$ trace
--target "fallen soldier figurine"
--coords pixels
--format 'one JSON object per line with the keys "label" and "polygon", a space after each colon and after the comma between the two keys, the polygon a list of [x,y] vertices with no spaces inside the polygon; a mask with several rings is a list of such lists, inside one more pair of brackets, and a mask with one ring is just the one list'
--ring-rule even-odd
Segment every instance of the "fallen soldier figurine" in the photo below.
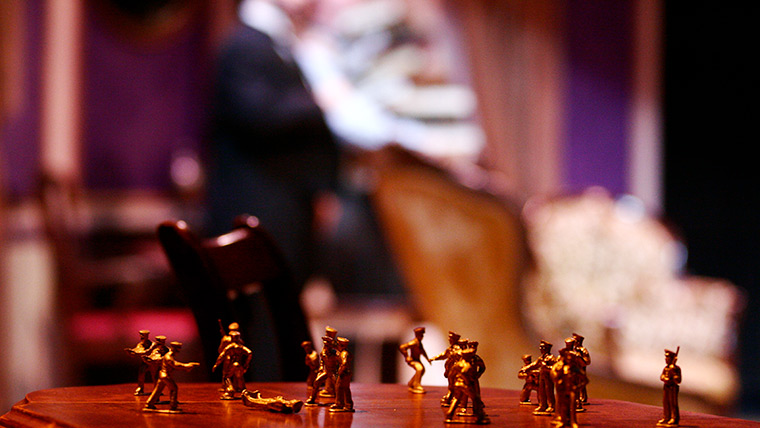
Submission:
{"label": "fallen soldier figurine", "polygon": [[260,410],[267,410],[273,412],[289,414],[292,413],[298,413],[301,409],[303,405],[303,401],[295,399],[291,400],[286,400],[281,396],[277,396],[273,398],[262,398],[258,390],[251,391],[245,390],[241,394],[243,403],[245,406]]}

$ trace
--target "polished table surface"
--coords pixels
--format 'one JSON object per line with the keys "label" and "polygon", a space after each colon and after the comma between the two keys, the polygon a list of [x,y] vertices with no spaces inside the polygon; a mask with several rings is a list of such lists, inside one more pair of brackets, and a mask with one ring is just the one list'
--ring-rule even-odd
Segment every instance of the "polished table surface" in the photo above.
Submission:
{"label": "polished table surface", "polygon": [[[160,428],[187,427],[220,428],[235,427],[307,427],[314,428],[347,427],[356,428],[395,427],[412,428],[458,426],[462,424],[444,424],[444,411],[439,405],[439,400],[446,390],[442,387],[427,387],[428,394],[417,395],[407,392],[406,385],[386,384],[357,384],[351,385],[356,413],[329,413],[326,407],[305,407],[298,413],[289,415],[257,410],[244,406],[241,400],[223,401],[218,399],[218,384],[180,384],[179,395],[181,414],[146,413],[141,410],[147,398],[133,396],[134,384],[59,388],[33,392],[0,418],[0,427],[65,427],[69,428],[100,427],[137,427]],[[654,427],[661,414],[660,407],[610,400],[592,398],[586,412],[578,414],[580,427]],[[517,391],[484,388],[481,393],[493,427],[553,427],[550,417],[532,416],[533,406],[519,406]],[[760,423],[682,411],[681,427],[753,427],[760,428]],[[304,399],[306,386],[301,383],[255,383],[247,385],[249,390],[259,389],[262,397],[282,396],[287,399]]]}

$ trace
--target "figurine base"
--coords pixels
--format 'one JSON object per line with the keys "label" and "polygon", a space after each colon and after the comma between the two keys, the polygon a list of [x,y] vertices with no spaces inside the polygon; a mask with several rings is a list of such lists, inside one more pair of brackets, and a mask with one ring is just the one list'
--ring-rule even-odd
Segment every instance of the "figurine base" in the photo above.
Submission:
{"label": "figurine base", "polygon": [[518,403],[521,405],[530,406],[535,406],[536,404],[530,401],[522,401]]}
{"label": "figurine base", "polygon": [[329,412],[334,413],[348,412],[353,413],[355,412],[355,409],[351,408],[340,408],[330,407],[328,410]]}
{"label": "figurine base", "polygon": [[161,409],[144,407],[142,410],[144,412],[154,413],[171,414],[177,414],[182,413],[182,409],[176,408],[178,409]]}
{"label": "figurine base", "polygon": [[554,414],[554,410],[551,408],[544,410],[535,410],[533,413],[533,415],[540,416],[550,416]]}
{"label": "figurine base", "polygon": [[678,422],[674,422],[666,421],[668,422],[662,421],[658,421],[656,425],[656,426],[661,427],[678,427],[679,425],[679,423]]}
{"label": "figurine base", "polygon": [[220,400],[237,400],[238,398],[233,395],[229,394],[223,394],[221,395],[220,396]]}
{"label": "figurine base", "polygon": [[418,388],[410,387],[408,388],[409,392],[410,392],[414,394],[425,394],[427,391],[422,388]]}
{"label": "figurine base", "polygon": [[473,415],[463,415],[459,414],[453,418],[444,420],[444,423],[449,424],[467,424],[486,425],[491,423],[490,419],[486,416],[478,418]]}

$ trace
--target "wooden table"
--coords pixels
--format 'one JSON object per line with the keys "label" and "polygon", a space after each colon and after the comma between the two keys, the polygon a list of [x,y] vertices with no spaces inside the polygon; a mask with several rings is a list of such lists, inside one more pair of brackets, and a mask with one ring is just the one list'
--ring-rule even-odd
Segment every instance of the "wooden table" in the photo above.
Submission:
{"label": "wooden table", "polygon": [[[0,427],[91,428],[104,427],[191,428],[264,427],[359,428],[394,427],[413,428],[436,427],[458,427],[462,424],[446,425],[439,399],[445,392],[443,387],[428,387],[428,394],[416,395],[408,393],[405,385],[387,384],[354,384],[352,389],[356,413],[329,413],[325,407],[304,407],[299,413],[288,415],[255,410],[244,406],[241,401],[222,401],[218,399],[218,384],[180,384],[179,397],[183,414],[145,413],[141,411],[147,397],[133,397],[134,384],[60,388],[33,392],[0,418]],[[592,398],[586,412],[579,414],[579,422],[582,427],[596,427],[653,428],[661,415],[661,409],[657,407],[612,400],[596,399]],[[551,417],[537,417],[532,415],[533,406],[519,406],[517,391],[483,388],[482,396],[493,427],[511,427],[552,428]],[[760,428],[760,423],[688,412],[682,412],[681,427],[718,427],[735,428],[752,427]],[[304,399],[306,385],[299,383],[260,383],[247,385],[250,390],[259,389],[263,397],[283,396],[287,399]]]}

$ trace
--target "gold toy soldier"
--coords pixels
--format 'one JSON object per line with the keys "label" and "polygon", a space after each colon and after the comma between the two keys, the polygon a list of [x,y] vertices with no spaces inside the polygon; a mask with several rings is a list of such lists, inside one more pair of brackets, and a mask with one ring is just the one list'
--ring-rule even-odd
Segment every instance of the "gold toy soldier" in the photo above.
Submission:
{"label": "gold toy soldier", "polygon": [[[152,350],[153,342],[149,339],[150,331],[148,330],[139,330],[140,340],[134,348],[125,348],[126,352],[139,358],[140,360],[138,371],[137,387],[133,395],[145,395],[147,394],[144,389],[145,380],[149,367],[142,357],[148,355]],[[153,382],[155,383],[155,378],[152,378]]]}
{"label": "gold toy soldier", "polygon": [[580,391],[587,382],[586,374],[583,371],[583,361],[581,356],[574,350],[575,342],[573,339],[568,339],[566,347],[561,350],[558,361],[554,363],[551,369],[551,376],[556,388],[557,398],[557,406],[556,411],[558,420],[557,425],[564,428],[578,428],[577,417],[579,398]]}
{"label": "gold toy soldier", "polygon": [[330,412],[354,412],[353,403],[350,387],[350,383],[352,378],[352,369],[353,357],[347,349],[349,340],[340,336],[337,340],[337,349],[339,360],[339,366],[336,375],[336,379],[335,383],[336,393],[335,403],[329,409]]}
{"label": "gold toy soldier", "polygon": [[551,353],[552,344],[543,340],[539,343],[539,350],[542,355],[530,365],[529,369],[537,368],[539,373],[538,401],[539,405],[533,412],[534,415],[551,415],[554,411],[555,404],[554,387],[550,373],[552,365],[555,363],[556,359]]}
{"label": "gold toy soldier", "polygon": [[453,395],[453,388],[452,379],[449,374],[452,367],[459,357],[459,352],[461,349],[459,345],[460,335],[450,330],[448,334],[449,347],[445,349],[442,353],[430,359],[431,362],[443,359],[445,360],[444,365],[444,375],[448,381],[448,391],[441,400],[441,405],[445,407],[449,406]]}
{"label": "gold toy soldier", "polygon": [[[580,356],[584,364],[583,365],[582,370],[585,376],[587,371],[586,367],[591,364],[590,355],[588,349],[583,346],[584,337],[574,332],[572,336],[575,341],[575,350]],[[588,404],[588,398],[587,389],[585,385],[580,391],[579,398],[579,403],[584,404]]]}
{"label": "gold toy soldier", "polygon": [[[585,376],[586,372],[585,370],[586,360],[584,360],[583,356],[578,350],[576,335],[574,334],[573,336],[565,340],[565,347],[559,353],[566,352],[568,353],[568,359],[572,361],[573,366],[578,368]],[[581,392],[580,390],[575,394],[575,412],[585,412],[580,396]],[[585,377],[586,381],[582,387],[585,388],[585,386],[588,382],[588,378]],[[556,390],[556,383],[555,385],[555,392]]]}
{"label": "gold toy soldier", "polygon": [[[473,368],[472,373],[472,388],[475,395],[480,396],[480,387],[479,380],[486,368],[483,360],[477,353],[479,342],[466,339],[463,339],[459,341],[460,352],[459,350],[459,359],[462,359],[461,352],[467,349],[471,349],[473,351],[470,357],[470,364]],[[466,394],[461,401],[459,406],[463,409],[466,409],[468,402],[468,397]]]}
{"label": "gold toy soldier", "polygon": [[322,336],[323,348],[320,354],[320,369],[314,381],[311,393],[305,404],[308,406],[317,406],[317,395],[324,397],[327,395],[318,392],[320,388],[330,382],[334,385],[337,373],[340,363],[340,355],[338,355],[336,340],[329,336]]}
{"label": "gold toy soldier", "polygon": [[303,402],[295,399],[291,400],[287,400],[280,396],[269,398],[262,398],[259,390],[250,391],[244,390],[241,395],[244,406],[258,410],[266,410],[272,412],[288,414],[297,413],[302,409]]}
{"label": "gold toy soldier", "polygon": [[[335,376],[328,376],[325,381],[325,382],[321,391],[319,391],[319,395],[324,398],[335,398]],[[329,326],[326,326],[324,335],[332,339],[331,344],[332,349],[335,350],[337,343],[337,330]],[[324,359],[325,350],[324,345],[320,355],[320,360]],[[329,353],[333,351],[328,350]]]}
{"label": "gold toy soldier", "polygon": [[154,385],[154,388],[158,380],[158,374],[160,369],[163,356],[167,353],[169,349],[166,345],[166,337],[161,335],[155,337],[156,342],[151,347],[150,353],[142,356],[142,360],[146,363]]}
{"label": "gold toy soldier", "polygon": [[679,385],[682,380],[681,369],[676,363],[680,347],[678,347],[676,352],[665,349],[665,359],[666,365],[662,372],[660,379],[663,383],[663,405],[664,417],[656,423],[659,426],[679,426],[680,414],[678,401]]}
{"label": "gold toy soldier", "polygon": [[522,356],[523,366],[518,373],[518,378],[526,380],[520,394],[520,404],[525,405],[531,405],[531,391],[536,391],[538,394],[539,378],[538,366],[532,366],[532,355],[528,354]]}
{"label": "gold toy soldier", "polygon": [[211,371],[216,370],[220,363],[223,365],[222,381],[225,387],[220,399],[227,400],[235,399],[235,393],[239,393],[245,390],[245,382],[244,375],[249,368],[252,357],[252,351],[243,345],[239,331],[230,331],[231,341],[219,355]]}
{"label": "gold toy soldier", "polygon": [[[220,344],[218,348],[218,353],[221,353],[226,347],[226,346],[230,344],[232,340],[231,333],[234,332],[239,332],[239,323],[235,322],[230,323],[228,327],[228,332],[225,332],[223,326],[222,328],[221,320],[219,320],[219,324],[220,330],[222,337]],[[241,344],[243,343],[241,337]]]}
{"label": "gold toy soldier", "polygon": [[404,357],[407,364],[415,370],[415,373],[408,383],[409,390],[413,393],[422,394],[426,392],[421,384],[421,379],[425,372],[425,369],[421,361],[421,357],[425,357],[429,364],[431,361],[423,346],[422,341],[425,331],[425,327],[419,327],[414,329],[415,338],[410,341],[399,346],[399,350]]}
{"label": "gold toy soldier", "polygon": [[173,370],[178,369],[188,371],[200,364],[196,362],[183,363],[176,360],[175,357],[181,351],[182,343],[178,342],[171,342],[169,346],[169,351],[163,356],[162,363],[157,382],[142,411],[156,411],[156,404],[165,386],[169,388],[170,394],[170,404],[169,413],[176,413],[180,412],[178,405],[178,387],[172,376]]}
{"label": "gold toy soldier", "polygon": [[477,363],[474,362],[476,352],[474,348],[469,347],[460,351],[459,350],[460,358],[451,368],[450,375],[453,381],[453,396],[447,412],[445,422],[450,423],[470,422],[464,418],[468,416],[463,412],[459,414],[457,413],[460,408],[464,410],[468,399],[472,401],[472,414],[475,418],[474,424],[486,424],[491,423],[484,410],[485,406],[480,397],[478,383]]}
{"label": "gold toy soldier", "polygon": [[317,376],[320,366],[320,362],[319,355],[314,348],[312,341],[304,341],[301,345],[305,352],[305,363],[309,370],[308,376],[306,380],[307,390],[307,397],[311,396],[312,390],[314,386],[314,382]]}

